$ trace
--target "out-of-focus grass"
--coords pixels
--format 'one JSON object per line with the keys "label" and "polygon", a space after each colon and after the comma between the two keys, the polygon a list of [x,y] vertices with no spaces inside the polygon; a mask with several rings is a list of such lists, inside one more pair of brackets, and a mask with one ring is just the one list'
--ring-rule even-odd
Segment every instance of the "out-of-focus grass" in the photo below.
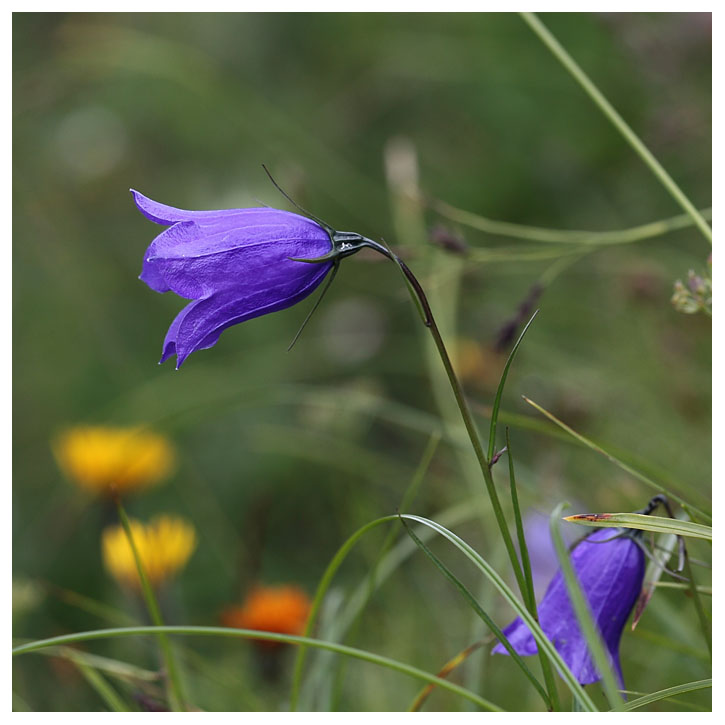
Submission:
{"label": "out-of-focus grass", "polygon": [[[334,551],[358,527],[397,508],[433,428],[442,431],[437,395],[433,394],[415,317],[394,266],[361,258],[347,260],[329,296],[293,352],[284,353],[307,305],[232,327],[212,350],[195,353],[180,372],[156,364],[164,333],[183,301],[154,293],[137,280],[143,250],[160,229],[139,216],[130,199],[129,186],[174,206],[200,209],[283,203],[260,169],[264,161],[297,201],[332,224],[396,244],[439,306],[445,307],[451,278],[440,271],[461,268],[454,335],[477,341],[485,351],[552,260],[478,263],[451,259],[442,251],[399,239],[384,170],[384,150],[392,139],[405,138],[417,156],[421,193],[490,218],[551,228],[610,230],[674,216],[679,209],[516,15],[14,14],[14,565],[16,577],[37,587],[16,612],[15,636],[40,637],[114,624],[60,597],[58,586],[144,618],[139,603],[125,596],[102,570],[99,538],[107,513],[62,479],[52,458],[49,441],[63,425],[88,422],[148,423],[173,437],[182,456],[172,481],[127,503],[131,515],[145,518],[170,510],[195,522],[200,547],[161,603],[170,624],[210,624],[255,581],[300,583],[312,592]],[[703,317],[677,314],[668,303],[674,280],[704,266],[708,248],[695,229],[685,228],[664,237],[594,252],[562,271],[537,302],[541,310],[512,369],[503,402],[503,413],[532,415],[519,396],[524,393],[593,441],[656,465],[700,505],[710,497],[710,322]],[[710,205],[710,15],[691,14],[545,15],[545,22],[633,126],[698,207]],[[374,593],[350,643],[435,672],[474,640],[470,610],[421,556],[412,556]],[[651,494],[639,482],[587,449],[512,425],[522,509],[549,512],[560,499],[571,499],[590,511],[638,509]],[[690,603],[680,590],[658,590],[634,635],[623,636],[622,657],[627,687],[642,693],[709,676]],[[289,667],[277,683],[264,682],[248,642],[194,640],[182,643],[193,702],[203,709],[282,708],[289,694]],[[15,663],[14,684],[20,703],[37,710],[98,709],[102,703],[77,670],[56,658],[28,656]],[[406,708],[420,684],[350,661],[335,693],[316,695],[315,704],[370,710]],[[471,494],[458,448],[444,439],[410,511],[430,517]],[[486,665],[479,692],[507,708],[537,707],[536,693],[522,693],[515,665],[482,649],[460,668],[464,676]],[[365,538],[338,576],[337,591],[344,603],[375,562],[385,533]],[[512,614],[453,553],[433,543],[434,551],[504,625]],[[92,651],[149,668],[158,666],[151,640],[97,642]],[[500,543],[479,516],[455,529],[503,571]],[[484,367],[464,383],[474,406],[490,406],[498,376]],[[461,227],[470,247],[486,251],[513,242]],[[425,707],[458,710],[465,705],[449,693],[434,692]],[[707,707],[709,692],[701,690],[678,698]],[[692,558],[710,561],[707,547],[693,543]],[[441,220],[428,209],[420,232]],[[696,567],[699,583],[708,585],[707,571]],[[365,409],[359,399],[381,402]]]}

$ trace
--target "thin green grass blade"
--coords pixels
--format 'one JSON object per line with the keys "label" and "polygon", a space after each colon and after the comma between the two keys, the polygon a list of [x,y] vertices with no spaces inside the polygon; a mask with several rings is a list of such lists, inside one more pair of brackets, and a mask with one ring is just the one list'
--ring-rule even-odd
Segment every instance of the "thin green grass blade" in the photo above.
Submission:
{"label": "thin green grass blade", "polygon": [[77,668],[91,686],[111,710],[115,712],[129,712],[130,708],[124,703],[113,688],[98,671],[79,658],[70,657]]}
{"label": "thin green grass blade", "polygon": [[632,467],[598,445],[572,429],[544,408],[523,395],[522,399],[585,446],[604,456],[618,467],[655,490],[666,495],[671,499],[678,502],[687,512],[692,512],[704,520],[712,522],[711,516],[687,502],[679,496]]}
{"label": "thin green grass blade", "polygon": [[[438,214],[451,220],[491,235],[544,243],[573,245],[602,246],[632,243],[654,238],[674,231],[692,226],[694,222],[687,213],[625,229],[605,231],[554,229],[529,226],[490,219],[474,213],[460,209],[440,200],[433,200],[428,203]],[[700,214],[707,220],[711,219],[712,212],[710,208],[700,210]],[[474,248],[472,252],[478,251]]]}
{"label": "thin green grass blade", "polygon": [[[116,497],[114,502],[126,537],[130,547],[139,577],[144,598],[149,614],[153,623],[158,626],[163,626],[163,621],[158,603],[134,539],[129,519],[119,497]],[[164,634],[159,634],[158,641],[167,671],[168,677],[167,692],[171,709],[175,711],[183,711],[185,700],[181,678],[171,645]]]}
{"label": "thin green grass blade", "polygon": [[[506,426],[506,447],[508,460],[511,497],[522,565],[528,593],[528,600],[527,605],[530,612],[538,623],[538,616],[536,598],[529,553],[519,504],[513,457],[511,448],[509,428]],[[539,650],[539,658],[550,702],[554,710],[562,710],[551,664],[543,652]]]}
{"label": "thin green grass blade", "polygon": [[705,525],[677,519],[632,513],[602,513],[600,514],[580,514],[564,517],[565,521],[585,526],[598,527],[621,527],[697,538],[712,541],[712,527]]}
{"label": "thin green grass blade", "polygon": [[[341,641],[358,618],[370,599],[369,580],[367,574],[350,595],[346,597],[344,605],[340,612],[327,623],[325,640]],[[376,590],[398,570],[417,549],[414,543],[406,536],[399,540],[381,560],[377,570],[375,584]],[[481,516],[485,498],[480,497],[463,501],[436,513],[436,517],[443,525],[451,527],[460,525]],[[313,691],[323,682],[332,666],[333,655],[321,652],[311,669],[309,676],[309,686]],[[424,540],[433,539],[435,532],[426,528],[420,535]]]}
{"label": "thin green grass blade", "polygon": [[496,442],[496,430],[501,400],[509,370],[524,337],[530,326],[538,313],[538,310],[536,310],[523,329],[516,342],[510,352],[503,370],[501,376],[494,401],[491,414],[489,438],[487,457],[488,461],[492,461],[494,455]]}
{"label": "thin green grass blade", "polygon": [[406,531],[419,549],[424,552],[438,569],[453,585],[462,595],[469,605],[484,622],[495,636],[507,650],[509,654],[541,696],[548,710],[552,705],[547,693],[523,660],[510,643],[508,639],[487,613],[482,608],[468,589],[419,538],[405,520],[400,517]]}
{"label": "thin green grass blade", "polygon": [[[663,588],[685,590],[690,590],[690,585],[682,582],[665,582],[659,581],[652,584],[656,588]],[[712,587],[698,585],[697,588],[698,593],[708,596],[712,596]]]}
{"label": "thin green grass blade", "polygon": [[[434,432],[429,439],[418,466],[409,483],[404,493],[398,510],[407,510],[417,494],[419,489],[422,484],[436,450],[440,441],[441,436],[440,432]],[[363,608],[372,596],[376,588],[376,581],[381,560],[389,550],[398,532],[397,527],[390,527],[382,545],[367,574],[367,589],[366,600],[363,604]],[[339,709],[339,702],[342,696],[343,688],[346,672],[347,661],[342,661],[341,666],[336,667],[327,711],[335,711]],[[361,620],[359,616],[351,624],[348,631],[348,636],[354,638],[360,625]]]}
{"label": "thin green grass blade", "polygon": [[575,612],[582,634],[585,638],[591,655],[598,672],[601,676],[606,696],[612,707],[617,707],[623,700],[619,690],[611,660],[593,619],[589,605],[582,591],[577,577],[572,566],[568,550],[559,530],[559,521],[562,509],[569,504],[559,504],[552,513],[550,519],[550,529],[552,538],[571,603]]}
{"label": "thin green grass blade", "polygon": [[522,12],[519,14],[539,38],[579,84],[659,180],[668,192],[690,217],[708,241],[712,244],[712,230],[697,209],[659,162],[587,75],[534,13]]}
{"label": "thin green grass blade", "polygon": [[288,635],[257,630],[204,626],[170,626],[166,625],[103,629],[82,632],[34,641],[13,648],[12,652],[13,656],[24,654],[52,646],[65,645],[86,641],[133,636],[183,635],[192,636],[212,636],[261,640],[313,647],[326,650],[372,663],[436,685],[473,702],[486,710],[500,712],[501,708],[476,694],[460,686],[415,667],[381,655],[335,643],[293,635]]}
{"label": "thin green grass blade", "polygon": [[627,702],[615,709],[615,711],[632,711],[661,700],[668,699],[679,694],[713,687],[711,678],[682,684],[664,689]]}
{"label": "thin green grass blade", "polygon": [[539,647],[543,649],[549,659],[558,670],[562,678],[574,696],[580,703],[584,711],[593,712],[597,711],[596,706],[577,680],[552,643],[529,612],[524,603],[517,597],[500,576],[481,555],[461,538],[436,522],[423,517],[407,514],[401,514],[402,518],[419,523],[432,529],[448,540],[466,556],[489,580],[520,617],[530,630]]}
{"label": "thin green grass blade", "polygon": [[93,654],[69,647],[45,648],[39,653],[62,658],[82,663],[96,670],[121,680],[132,684],[157,682],[163,678],[159,672],[142,668],[126,662]]}
{"label": "thin green grass blade", "polygon": [[[338,550],[328,565],[321,579],[314,597],[304,632],[304,637],[308,637],[314,627],[320,607],[335,574],[352,548],[367,532],[384,523],[396,520],[397,516],[392,515],[382,517],[366,524],[351,535]],[[295,712],[298,702],[304,664],[306,656],[306,646],[303,642],[298,650],[295,662],[290,701],[290,710]]]}
{"label": "thin green grass blade", "polygon": [[70,606],[78,608],[109,623],[119,626],[134,626],[139,622],[133,617],[118,609],[76,592],[49,584],[48,589],[49,593]]}
{"label": "thin green grass blade", "polygon": [[685,548],[684,561],[684,572],[688,580],[689,589],[697,615],[699,624],[707,647],[712,656],[712,631],[710,621],[704,609],[701,598],[697,589],[697,584],[691,564],[689,555]]}

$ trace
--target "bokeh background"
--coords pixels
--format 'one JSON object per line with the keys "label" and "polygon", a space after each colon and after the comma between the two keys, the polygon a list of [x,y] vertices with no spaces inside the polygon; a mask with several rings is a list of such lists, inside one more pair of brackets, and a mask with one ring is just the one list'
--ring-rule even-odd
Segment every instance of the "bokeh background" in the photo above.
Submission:
{"label": "bokeh background", "polygon": [[[541,310],[518,355],[503,397],[523,500],[533,528],[563,499],[580,511],[626,511],[643,507],[653,492],[606,460],[562,437],[520,398],[523,393],[701,507],[707,508],[710,490],[710,319],[676,312],[670,302],[674,280],[705,270],[709,246],[692,226],[657,238],[559,259],[560,247],[509,239],[456,224],[431,207],[435,199],[488,218],[548,228],[616,230],[678,215],[676,203],[516,14],[14,14],[13,19],[14,637],[36,638],[112,625],[119,612],[144,622],[143,606],[103,570],[100,532],[113,518],[107,507],[62,477],[50,445],[63,428],[79,424],[147,425],[169,437],[177,451],[176,470],[166,483],[127,500],[129,513],[144,520],[164,511],[185,516],[197,528],[198,549],[161,598],[167,620],[175,624],[219,624],[220,611],[241,601],[255,583],[293,583],[311,594],[338,546],[362,524],[397,510],[432,436],[444,435],[409,510],[436,519],[453,507],[452,527],[504,572],[504,555],[486,507],[472,504],[483,490],[466,449],[456,444],[456,411],[394,265],[361,254],[346,261],[329,295],[291,353],[285,350],[313,301],[227,330],[215,348],[193,354],[180,371],[157,365],[164,333],[184,301],[154,293],[138,280],[144,249],[162,229],[143,218],[132,205],[129,186],[169,205],[194,209],[287,205],[261,170],[264,162],[297,201],[336,227],[387,240],[408,262],[430,294],[483,431],[504,358],[495,343],[535,284],[550,280],[536,305]],[[711,15],[685,14],[546,14],[543,19],[700,209],[709,207],[711,192]],[[467,605],[421,553],[413,553],[383,582],[342,641],[434,671],[484,634]],[[195,638],[178,643],[192,700],[202,710],[286,708],[292,652],[283,651],[273,677],[252,642]],[[691,603],[680,590],[660,590],[634,633],[625,632],[622,650],[627,687],[645,693],[707,676],[709,666]],[[422,684],[363,662],[309,657],[315,680],[305,689],[306,707],[351,710],[405,709]],[[75,667],[61,658],[37,654],[14,663],[15,708],[38,710],[96,710],[105,706]],[[509,709],[537,708],[539,703],[508,658],[490,656],[484,646],[452,677]],[[322,621],[332,624],[374,567],[387,533],[383,527],[364,537],[337,575]],[[455,551],[438,542],[433,548],[505,626],[513,614]],[[153,642],[128,639],[88,644],[84,649],[153,670],[158,665]],[[709,693],[693,693],[655,709],[709,708]],[[449,693],[435,693],[424,707],[457,711],[467,705]],[[430,239],[464,238],[469,256],[444,251]],[[109,676],[129,703],[140,688]],[[708,563],[709,550],[693,545],[692,556]],[[508,476],[495,472],[504,499]],[[707,568],[696,568],[702,584],[709,584]]]}

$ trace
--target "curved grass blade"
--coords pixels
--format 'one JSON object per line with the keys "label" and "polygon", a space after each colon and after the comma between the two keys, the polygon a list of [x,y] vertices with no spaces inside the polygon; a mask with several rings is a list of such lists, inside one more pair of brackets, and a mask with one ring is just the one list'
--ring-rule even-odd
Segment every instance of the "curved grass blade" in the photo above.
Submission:
{"label": "curved grass blade", "polygon": [[[395,517],[379,519],[364,526],[352,535],[342,546],[335,555],[325,571],[317,589],[304,632],[305,637],[310,635],[319,610],[335,573],[350,550],[359,538],[372,528],[387,521],[392,521]],[[415,498],[441,439],[440,431],[434,431],[431,435],[420,462],[402,498],[401,507],[406,508],[410,502]],[[304,662],[306,655],[306,649],[303,645],[298,650],[295,660],[290,705],[291,711],[296,711],[298,704],[301,687]],[[392,542],[395,531],[391,530],[385,540],[380,553],[369,578],[368,591],[368,599],[375,588],[377,573],[380,560],[387,552]]]}
{"label": "curved grass blade", "polygon": [[[361,614],[370,599],[371,590],[367,575],[346,599],[344,607],[338,616],[329,623],[325,639],[338,641],[342,640]],[[373,591],[377,589],[418,549],[409,537],[404,537],[383,557],[377,568]],[[457,526],[480,516],[484,500],[482,497],[463,501],[436,514],[436,518],[445,526]],[[326,671],[330,669],[333,655],[328,655],[315,663],[309,678],[311,683],[319,683],[324,679]],[[420,535],[420,539],[427,540],[432,539],[436,532],[426,528]]]}
{"label": "curved grass blade", "polygon": [[[153,623],[158,626],[164,625],[159,606],[133,536],[129,519],[119,496],[113,500],[135,563],[147,609]],[[167,690],[170,706],[173,711],[183,711],[185,700],[181,677],[171,645],[165,635],[161,633],[157,636],[159,645],[168,675]]]}
{"label": "curved grass blade", "polygon": [[24,654],[48,647],[102,639],[143,635],[156,636],[160,635],[214,636],[262,640],[314,647],[327,650],[372,663],[436,685],[467,699],[487,710],[501,712],[501,708],[476,694],[462,687],[415,667],[381,655],[335,643],[293,635],[288,635],[257,630],[204,626],[167,626],[146,626],[93,630],[38,640],[15,647],[12,651],[13,656]]}
{"label": "curved grass blade", "polygon": [[[511,446],[509,430],[507,425],[506,430],[506,448],[508,460],[510,487],[511,497],[522,565],[528,594],[528,600],[527,605],[530,612],[538,623],[538,616],[536,598],[529,553],[519,504],[513,456]],[[539,658],[550,702],[554,710],[561,710],[556,684],[550,663],[543,652],[539,650]]]}
{"label": "curved grass blade", "polygon": [[530,12],[521,12],[520,15],[533,31],[571,75],[635,151],[674,199],[690,217],[708,241],[712,245],[712,230],[697,209],[651,152],[576,62],[535,14]]}
{"label": "curved grass blade", "polygon": [[162,674],[157,671],[148,670],[126,662],[93,654],[69,647],[46,648],[38,653],[80,662],[98,671],[103,672],[122,681],[136,685],[143,683],[153,683],[162,680]]}
{"label": "curved grass blade", "polygon": [[496,429],[501,400],[508,373],[514,358],[523,339],[528,329],[539,312],[536,310],[523,329],[516,342],[512,348],[502,372],[493,405],[491,416],[487,458],[490,463],[494,457],[495,445]]}
{"label": "curved grass blade", "polygon": [[593,619],[589,605],[582,591],[571,562],[568,550],[559,530],[559,521],[562,509],[569,504],[559,504],[552,513],[550,519],[550,530],[557,556],[566,585],[567,591],[582,634],[586,640],[588,648],[598,672],[602,678],[604,689],[608,700],[614,708],[623,702],[617,683],[613,667],[599,632]]}
{"label": "curved grass blade", "polygon": [[[397,516],[392,515],[382,517],[366,524],[351,535],[338,550],[328,565],[321,579],[315,594],[305,628],[303,633],[304,637],[309,637],[314,625],[323,600],[335,574],[350,551],[358,540],[369,531],[381,524],[396,520]],[[290,700],[290,711],[295,711],[298,703],[306,652],[306,647],[303,642],[297,653],[294,668],[292,688]]]}
{"label": "curved grass blade", "polygon": [[[658,581],[652,584],[656,588],[664,588],[684,590],[689,590],[690,588],[689,584],[680,582],[666,582]],[[708,596],[712,596],[712,587],[698,585],[697,588],[698,593]]]}
{"label": "curved grass blade", "polygon": [[712,541],[712,527],[684,520],[632,513],[603,513],[599,514],[580,514],[564,517],[565,521],[586,526],[599,527],[621,527],[697,538]]}
{"label": "curved grass blade", "polygon": [[420,539],[406,522],[404,517],[400,518],[408,534],[415,543],[426,555],[446,578],[457,588],[469,605],[484,622],[495,636],[507,650],[509,654],[535,688],[542,698],[547,708],[551,708],[552,704],[546,691],[536,678],[523,660],[510,643],[508,639],[487,613],[482,609],[475,598],[465,586]]}
{"label": "curved grass blade", "polygon": [[96,669],[92,667],[80,657],[76,658],[71,656],[69,658],[75,665],[81,674],[111,710],[115,712],[129,712],[129,708],[121,699],[114,689]]}
{"label": "curved grass blade", "polygon": [[704,520],[712,522],[711,516],[687,502],[680,497],[619,459],[595,443],[575,431],[541,406],[523,395],[523,400],[533,407],[558,426],[564,430],[585,446],[604,456],[611,462],[648,486],[676,501],[687,511],[695,514]]}
{"label": "curved grass blade", "polygon": [[[491,219],[453,206],[441,200],[431,200],[427,204],[442,216],[469,227],[495,236],[521,239],[529,241],[556,244],[599,246],[631,243],[661,236],[670,232],[692,226],[694,222],[689,215],[683,214],[625,229],[606,231],[555,229],[530,226]],[[712,212],[710,208],[700,210],[701,215],[707,220],[711,219]],[[475,254],[477,248],[473,247],[470,252]]]}
{"label": "curved grass blade", "polygon": [[630,711],[635,710],[657,701],[667,699],[673,696],[684,693],[713,687],[712,686],[712,678],[686,683],[661,690],[630,701],[614,709],[614,711]]}
{"label": "curved grass blade", "polygon": [[518,599],[501,577],[480,554],[462,539],[444,527],[434,521],[418,516],[407,514],[400,514],[402,518],[422,524],[432,529],[448,540],[466,556],[484,574],[521,618],[532,633],[538,645],[557,668],[562,678],[585,712],[593,712],[597,711],[595,704],[584,690],[552,643],[543,632],[522,601]]}

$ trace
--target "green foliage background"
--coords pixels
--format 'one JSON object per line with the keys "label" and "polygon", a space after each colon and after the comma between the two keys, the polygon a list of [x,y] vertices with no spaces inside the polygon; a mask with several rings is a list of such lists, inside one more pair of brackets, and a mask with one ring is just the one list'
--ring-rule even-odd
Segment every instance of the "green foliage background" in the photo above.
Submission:
{"label": "green foliage background", "polygon": [[[312,302],[229,329],[214,349],[193,354],[180,371],[157,365],[164,333],[183,301],[154,293],[138,280],[143,251],[160,229],[143,218],[131,203],[130,186],[161,202],[192,209],[285,205],[260,168],[264,162],[297,201],[336,227],[384,239],[401,253],[447,313],[446,340],[464,336],[487,348],[552,261],[464,262],[458,298],[451,280],[458,262],[421,238],[402,240],[385,171],[384,154],[407,143],[417,154],[421,191],[427,196],[493,219],[563,229],[614,230],[676,215],[681,209],[516,14],[15,14],[13,22],[14,568],[19,593],[13,636],[34,639],[110,624],[61,598],[58,587],[83,594],[145,621],[141,606],[124,595],[102,569],[98,537],[110,514],[60,477],[49,444],[60,428],[82,422],[148,423],[170,435],[179,449],[179,470],[167,484],[127,502],[130,513],[143,519],[165,510],[189,517],[199,531],[199,548],[162,603],[170,624],[216,624],[222,608],[240,600],[252,582],[296,582],[312,593],[327,562],[347,536],[371,519],[395,512],[442,412],[432,391],[423,335],[395,267],[361,257],[348,260],[320,311],[291,353],[284,350]],[[705,266],[709,245],[692,227],[653,240],[601,249],[569,266],[542,295],[540,311],[511,371],[502,409],[541,422],[519,396],[525,394],[589,437],[642,462],[693,504],[707,507],[710,491],[710,320],[676,313],[669,303],[674,280]],[[711,28],[707,14],[555,14],[542,18],[700,209],[709,206],[711,166]],[[482,634],[465,603],[421,554],[415,554],[376,593],[346,642],[434,671]],[[547,515],[560,500],[571,500],[575,511],[629,511],[643,507],[652,492],[592,452],[539,430],[511,428],[523,508]],[[709,665],[691,603],[682,591],[659,590],[634,634],[625,631],[621,652],[627,687],[643,693],[708,676]],[[192,639],[182,648],[192,700],[202,709],[284,709],[289,693],[289,660],[278,683],[265,682],[250,643]],[[315,693],[314,706],[354,710],[405,709],[421,684],[364,663],[339,661]],[[14,663],[15,708],[93,710],[103,704],[73,667],[56,658],[30,654]],[[540,706],[508,658],[490,656],[486,646],[452,676],[508,710]],[[443,441],[410,511],[430,517],[471,497],[472,487],[455,447]],[[363,541],[334,582],[341,602],[373,567],[385,534],[379,530]],[[505,626],[512,614],[453,551],[438,541],[433,548]],[[486,513],[455,529],[504,572],[505,556]],[[87,649],[151,668],[157,666],[152,642],[132,639],[90,644]],[[530,244],[460,228],[472,249],[503,248],[507,254]],[[497,379],[495,372],[465,384],[474,406],[490,406]],[[708,690],[651,706],[655,709],[709,708]],[[466,705],[451,694],[435,693],[425,707],[456,710]],[[707,545],[691,543],[692,556],[709,562]],[[503,497],[507,493],[506,472],[496,471]],[[427,230],[442,219],[427,209]],[[710,572],[697,568],[702,585]]]}

